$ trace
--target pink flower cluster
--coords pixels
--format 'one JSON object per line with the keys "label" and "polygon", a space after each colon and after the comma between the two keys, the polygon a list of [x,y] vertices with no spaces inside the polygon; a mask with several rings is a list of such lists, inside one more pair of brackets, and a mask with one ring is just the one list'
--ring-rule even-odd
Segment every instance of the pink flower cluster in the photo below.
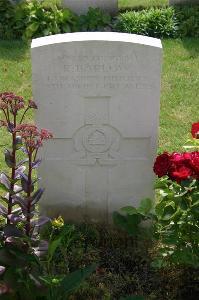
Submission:
{"label": "pink flower cluster", "polygon": [[24,98],[20,96],[18,96],[11,92],[0,93],[0,109],[4,110],[11,109],[12,113],[16,113],[19,110],[23,108],[24,108]]}
{"label": "pink flower cluster", "polygon": [[45,140],[49,139],[53,137],[52,133],[45,129],[43,129],[39,130],[37,126],[33,124],[22,124],[17,126],[16,125],[15,132],[17,132],[21,136],[25,143],[28,153],[32,153],[35,149],[36,150],[43,145],[42,144],[43,140]]}

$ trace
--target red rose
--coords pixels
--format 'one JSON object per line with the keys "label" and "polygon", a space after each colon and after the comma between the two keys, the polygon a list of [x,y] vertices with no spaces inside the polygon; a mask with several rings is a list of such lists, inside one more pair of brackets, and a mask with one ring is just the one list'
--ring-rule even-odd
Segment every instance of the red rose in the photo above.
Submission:
{"label": "red rose", "polygon": [[159,177],[161,177],[165,175],[167,175],[170,165],[170,155],[166,152],[164,152],[164,153],[158,156],[157,157],[155,162],[154,165],[153,169],[155,174]]}
{"label": "red rose", "polygon": [[192,153],[186,152],[182,153],[172,153],[170,160],[171,160],[171,166],[169,170],[169,177],[173,180],[179,183],[183,180],[189,179],[194,173],[192,163]]}
{"label": "red rose", "polygon": [[191,168],[187,167],[188,166],[181,164],[183,165],[178,164],[180,165],[177,165],[170,170],[170,172],[169,177],[173,180],[174,180],[178,183],[182,182],[181,181],[189,179],[193,174],[193,172]]}
{"label": "red rose", "polygon": [[194,173],[194,178],[195,176],[198,180],[199,178],[199,152],[197,151],[193,152],[192,153],[192,157],[191,162],[192,168],[195,174]]}
{"label": "red rose", "polygon": [[199,139],[199,122],[195,123],[194,124],[193,122],[191,131],[193,138]]}
{"label": "red rose", "polygon": [[183,153],[179,153],[175,152],[171,154],[170,159],[173,164],[176,164],[183,163],[184,159]]}

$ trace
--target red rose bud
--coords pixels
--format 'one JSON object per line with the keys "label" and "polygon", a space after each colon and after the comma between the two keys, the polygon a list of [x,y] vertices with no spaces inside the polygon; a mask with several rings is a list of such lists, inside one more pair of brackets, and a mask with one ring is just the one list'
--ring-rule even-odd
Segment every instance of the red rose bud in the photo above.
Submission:
{"label": "red rose bud", "polygon": [[198,139],[199,139],[199,122],[195,123],[193,123],[192,125],[191,134],[192,132],[192,137]]}
{"label": "red rose bud", "polygon": [[155,162],[154,165],[154,169],[153,167],[154,173],[159,177],[163,177],[161,176],[167,175],[170,165],[170,155],[166,152],[162,154],[157,157]]}

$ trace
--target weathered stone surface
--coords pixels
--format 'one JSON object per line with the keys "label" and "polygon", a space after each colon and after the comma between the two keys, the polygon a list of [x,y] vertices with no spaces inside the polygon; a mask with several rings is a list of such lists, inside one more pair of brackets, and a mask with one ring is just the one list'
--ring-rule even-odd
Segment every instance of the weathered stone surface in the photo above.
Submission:
{"label": "weathered stone surface", "polygon": [[87,12],[89,7],[98,7],[110,13],[116,13],[118,9],[118,0],[63,0],[63,5],[69,8],[78,14],[82,14]]}
{"label": "weathered stone surface", "polygon": [[156,150],[160,94],[161,50],[161,42],[157,39],[141,36],[119,33],[98,33],[80,33],[57,35],[33,40],[32,48],[33,91],[34,99],[39,103],[39,109],[36,116],[39,126],[52,130],[54,137],[44,148],[42,153],[43,161],[40,171],[42,182],[46,189],[42,204],[43,210],[51,215],[62,214],[65,218],[75,220],[110,221],[112,212],[126,205],[136,205],[143,197],[153,197],[153,182],[154,178],[152,168]]}

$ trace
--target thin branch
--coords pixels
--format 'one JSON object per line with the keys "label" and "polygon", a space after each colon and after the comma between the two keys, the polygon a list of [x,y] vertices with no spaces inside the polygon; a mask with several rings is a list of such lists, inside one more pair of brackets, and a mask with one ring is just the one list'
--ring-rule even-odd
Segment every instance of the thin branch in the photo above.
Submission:
{"label": "thin branch", "polygon": [[21,124],[26,114],[30,107],[27,107],[23,114],[21,119],[19,123]]}

